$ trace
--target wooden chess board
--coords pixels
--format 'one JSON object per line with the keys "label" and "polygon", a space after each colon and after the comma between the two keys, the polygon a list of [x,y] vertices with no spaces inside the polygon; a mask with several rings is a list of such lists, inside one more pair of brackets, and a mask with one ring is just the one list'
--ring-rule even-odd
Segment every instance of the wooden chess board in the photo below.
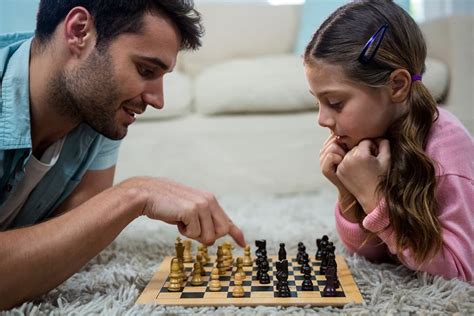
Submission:
{"label": "wooden chess board", "polygon": [[172,257],[166,257],[157,271],[138,299],[136,304],[148,304],[190,306],[224,306],[228,305],[241,306],[255,306],[259,305],[276,306],[303,306],[307,305],[318,306],[342,306],[350,302],[359,303],[364,302],[361,294],[343,257],[336,256],[338,275],[341,286],[337,289],[336,297],[321,297],[325,284],[325,276],[320,274],[319,270],[320,262],[310,258],[312,269],[312,279],[315,291],[301,291],[301,284],[304,280],[299,265],[294,257],[288,257],[289,264],[288,269],[289,274],[288,281],[291,292],[291,297],[278,297],[276,287],[276,256],[268,256],[270,268],[270,284],[261,284],[256,279],[257,267],[243,267],[247,277],[243,283],[245,293],[244,297],[232,297],[233,281],[233,274],[236,268],[220,276],[222,289],[217,292],[211,292],[207,287],[210,277],[210,273],[215,264],[215,257],[211,256],[211,261],[204,268],[207,274],[203,277],[204,285],[196,286],[190,285],[193,263],[184,263],[187,280],[185,287],[179,292],[168,292],[170,265]]}

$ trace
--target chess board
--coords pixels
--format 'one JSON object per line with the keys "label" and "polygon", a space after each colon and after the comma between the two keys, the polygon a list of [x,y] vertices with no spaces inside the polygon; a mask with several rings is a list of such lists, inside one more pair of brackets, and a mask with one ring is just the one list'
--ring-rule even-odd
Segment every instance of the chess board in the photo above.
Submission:
{"label": "chess board", "polygon": [[211,256],[211,261],[204,267],[206,274],[203,278],[204,283],[199,286],[190,285],[193,263],[184,263],[187,280],[185,287],[179,292],[168,292],[170,265],[172,257],[166,257],[157,271],[138,299],[136,304],[148,304],[190,306],[224,306],[228,305],[241,306],[255,306],[259,305],[276,306],[342,306],[350,302],[359,303],[364,302],[361,294],[343,257],[336,256],[338,275],[339,281],[341,285],[337,290],[335,297],[323,297],[322,293],[325,285],[325,276],[319,272],[320,261],[310,258],[312,269],[312,279],[315,291],[301,291],[301,284],[304,280],[299,265],[294,257],[288,257],[289,264],[288,269],[289,274],[288,281],[291,292],[291,297],[278,297],[276,287],[277,281],[275,277],[277,256],[269,256],[270,275],[270,284],[261,284],[256,280],[257,266],[243,268],[247,276],[243,284],[245,292],[244,297],[232,297],[233,281],[233,274],[236,268],[220,276],[222,289],[217,292],[210,292],[207,286],[210,279],[210,273],[215,264],[215,257]]}

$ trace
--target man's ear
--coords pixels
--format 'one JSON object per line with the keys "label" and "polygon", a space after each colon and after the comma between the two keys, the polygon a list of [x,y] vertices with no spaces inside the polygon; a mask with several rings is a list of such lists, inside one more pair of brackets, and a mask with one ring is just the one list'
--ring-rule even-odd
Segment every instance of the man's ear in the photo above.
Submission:
{"label": "man's ear", "polygon": [[65,36],[67,43],[67,45],[72,55],[81,56],[91,45],[95,46],[95,29],[92,17],[88,10],[83,7],[74,7],[68,14],[65,19],[64,28],[65,26]]}
{"label": "man's ear", "polygon": [[391,95],[390,95],[392,102],[396,103],[400,103],[406,100],[409,94],[411,86],[411,82],[412,82],[410,73],[405,69],[397,69],[391,73],[390,77],[390,81]]}

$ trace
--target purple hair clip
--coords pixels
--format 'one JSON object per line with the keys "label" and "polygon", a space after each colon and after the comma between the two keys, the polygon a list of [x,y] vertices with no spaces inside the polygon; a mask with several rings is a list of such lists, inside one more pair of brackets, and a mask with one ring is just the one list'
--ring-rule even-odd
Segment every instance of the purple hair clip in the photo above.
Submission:
{"label": "purple hair clip", "polygon": [[422,76],[419,74],[415,74],[411,76],[413,82],[414,81],[420,81],[422,80]]}

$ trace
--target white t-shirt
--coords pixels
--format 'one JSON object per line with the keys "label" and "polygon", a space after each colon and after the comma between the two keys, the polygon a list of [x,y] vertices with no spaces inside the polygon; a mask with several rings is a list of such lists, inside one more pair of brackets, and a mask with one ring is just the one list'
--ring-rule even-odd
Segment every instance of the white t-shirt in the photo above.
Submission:
{"label": "white t-shirt", "polygon": [[0,231],[5,230],[14,219],[21,209],[26,201],[29,195],[40,181],[55,164],[59,158],[60,153],[64,143],[65,138],[63,138],[53,144],[45,151],[40,160],[32,155],[25,168],[25,176],[18,184],[10,196],[0,208]]}

